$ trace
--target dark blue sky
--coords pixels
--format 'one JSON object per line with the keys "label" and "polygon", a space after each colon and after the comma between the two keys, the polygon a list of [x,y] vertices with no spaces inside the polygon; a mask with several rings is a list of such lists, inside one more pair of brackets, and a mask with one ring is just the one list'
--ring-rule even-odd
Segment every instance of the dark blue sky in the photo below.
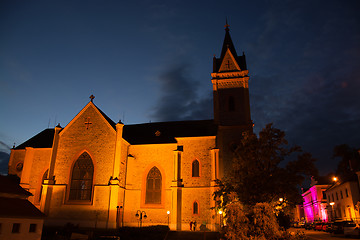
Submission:
{"label": "dark blue sky", "polygon": [[335,169],[337,162],[331,159],[333,146],[344,143],[360,149],[360,0],[294,1],[162,1],[27,1],[1,0],[0,5],[0,151],[8,152],[14,142],[18,145],[49,126],[53,127],[57,122],[64,126],[88,103],[90,94],[95,94],[95,104],[116,122],[120,119],[126,124],[174,120],[212,118],[212,97],[211,76],[213,55],[219,56],[224,36],[224,24],[227,16],[230,26],[230,32],[238,54],[245,52],[250,76],[250,92],[252,116],[256,132],[270,122],[285,131],[291,144],[297,144],[313,154],[322,174]]}

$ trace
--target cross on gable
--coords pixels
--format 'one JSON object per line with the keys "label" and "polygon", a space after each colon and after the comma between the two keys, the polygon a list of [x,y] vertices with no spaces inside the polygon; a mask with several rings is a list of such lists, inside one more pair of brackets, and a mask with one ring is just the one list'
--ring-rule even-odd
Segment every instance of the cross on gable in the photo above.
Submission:
{"label": "cross on gable", "polygon": [[86,122],[85,120],[86,129],[90,129],[89,128],[92,123],[91,121],[90,123],[90,117],[87,117]]}
{"label": "cross on gable", "polygon": [[226,65],[229,70],[230,68],[230,64],[231,66],[229,59],[226,64],[224,65]]}

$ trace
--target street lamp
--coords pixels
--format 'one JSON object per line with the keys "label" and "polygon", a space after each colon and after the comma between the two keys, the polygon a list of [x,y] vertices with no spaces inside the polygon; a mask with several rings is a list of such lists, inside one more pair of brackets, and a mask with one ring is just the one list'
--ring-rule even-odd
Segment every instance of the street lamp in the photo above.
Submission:
{"label": "street lamp", "polygon": [[335,217],[334,207],[335,203],[334,202],[330,202],[330,206],[332,207],[332,217],[333,219],[331,220],[335,220],[336,216]]}
{"label": "street lamp", "polygon": [[338,179],[335,175],[332,179],[335,183]]}
{"label": "street lamp", "polygon": [[168,228],[169,226],[169,219],[170,211],[168,209],[167,213],[168,219]]}
{"label": "street lamp", "polygon": [[283,198],[279,198],[279,202],[283,202]]}
{"label": "street lamp", "polygon": [[144,211],[137,210],[136,214],[135,215],[138,219],[139,217],[139,226],[141,229],[142,225],[142,221],[143,217],[145,220],[147,217],[146,212]]}
{"label": "street lamp", "polygon": [[223,211],[221,210],[219,210],[218,213],[220,216],[220,229],[222,226],[222,217]]}

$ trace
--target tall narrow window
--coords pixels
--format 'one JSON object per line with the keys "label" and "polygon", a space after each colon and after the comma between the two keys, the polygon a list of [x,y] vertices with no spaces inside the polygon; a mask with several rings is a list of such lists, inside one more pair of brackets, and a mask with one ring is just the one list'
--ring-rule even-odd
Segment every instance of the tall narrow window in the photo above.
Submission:
{"label": "tall narrow window", "polygon": [[88,153],[84,152],[78,159],[74,164],[72,173],[69,200],[73,200],[90,201],[91,199],[92,188],[93,178],[94,167],[91,158]]}
{"label": "tall narrow window", "polygon": [[230,112],[233,111],[235,111],[235,104],[234,97],[232,96],[230,96],[228,100],[228,107]]}
{"label": "tall narrow window", "polygon": [[199,162],[198,160],[194,160],[192,163],[192,177],[199,177]]}
{"label": "tall narrow window", "polygon": [[161,195],[162,179],[160,171],[157,167],[152,167],[147,176],[146,183],[146,194],[145,203],[148,204],[161,204]]}
{"label": "tall narrow window", "polygon": [[198,214],[199,212],[198,204],[199,203],[195,202],[193,204],[193,214]]}

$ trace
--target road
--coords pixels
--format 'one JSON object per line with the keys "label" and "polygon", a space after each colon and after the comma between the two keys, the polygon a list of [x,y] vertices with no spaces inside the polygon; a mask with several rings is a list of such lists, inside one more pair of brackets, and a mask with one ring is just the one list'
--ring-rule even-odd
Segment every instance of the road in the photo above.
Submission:
{"label": "road", "polygon": [[360,238],[347,237],[345,238],[344,235],[338,235],[340,234],[332,235],[329,233],[321,231],[310,230],[306,230],[302,228],[303,229],[290,229],[291,231],[295,230],[299,230],[304,231],[307,237],[309,237],[310,240],[323,240],[330,239],[335,240],[346,239],[349,240],[354,239],[358,239]]}

